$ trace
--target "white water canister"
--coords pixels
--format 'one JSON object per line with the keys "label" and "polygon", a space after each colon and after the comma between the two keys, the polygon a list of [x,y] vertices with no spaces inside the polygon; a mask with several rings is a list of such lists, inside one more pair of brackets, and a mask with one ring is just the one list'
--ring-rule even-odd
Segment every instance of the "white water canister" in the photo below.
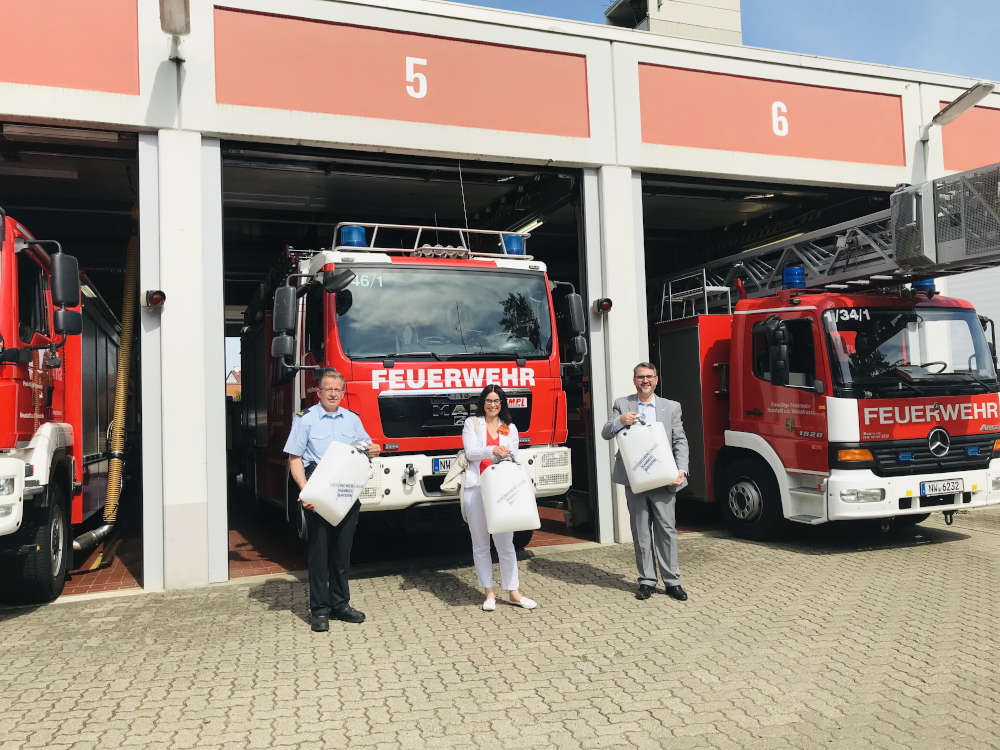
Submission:
{"label": "white water canister", "polygon": [[328,448],[300,494],[300,499],[313,505],[317,513],[334,526],[340,523],[360,496],[372,473],[372,466],[364,447],[334,441]]}
{"label": "white water canister", "polygon": [[633,493],[640,493],[671,484],[677,480],[679,474],[663,423],[658,422],[648,423],[637,421],[633,425],[627,426],[618,432],[616,438],[619,450],[626,472],[630,487]]}
{"label": "white water canister", "polygon": [[512,460],[505,460],[489,466],[482,472],[480,487],[488,531],[492,534],[536,529],[541,528],[534,488],[530,478],[524,468]]}

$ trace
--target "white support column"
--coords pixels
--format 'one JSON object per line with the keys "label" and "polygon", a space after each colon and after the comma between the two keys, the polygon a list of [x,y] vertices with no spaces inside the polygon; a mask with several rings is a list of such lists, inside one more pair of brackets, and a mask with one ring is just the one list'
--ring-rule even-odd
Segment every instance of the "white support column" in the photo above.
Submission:
{"label": "white support column", "polygon": [[218,502],[225,506],[225,457],[218,458],[220,446],[224,452],[224,420],[217,416],[224,386],[221,245],[217,244],[219,213],[206,217],[206,204],[218,205],[218,195],[205,197],[204,191],[218,182],[218,165],[205,167],[205,157],[218,159],[218,144],[211,141],[204,148],[200,133],[175,130],[159,130],[159,200],[160,280],[167,299],[160,316],[161,357],[163,538],[164,586],[169,589],[202,585],[218,578]]}
{"label": "white support column", "polygon": [[605,339],[605,316],[594,311],[593,302],[608,295],[605,285],[599,172],[595,169],[583,169],[583,205],[586,285],[589,298],[584,301],[588,309],[589,355],[591,359],[591,400],[595,453],[595,485],[591,490],[597,514],[597,541],[601,543],[615,542],[614,526],[615,510],[611,478],[612,444],[601,437],[601,429],[609,417],[611,403],[607,377],[607,351]]}
{"label": "white support column", "polygon": [[[144,588],[157,590],[164,588],[164,531],[161,380],[162,368],[160,326],[160,314],[140,307],[139,313],[141,372],[142,444],[142,584]],[[140,266],[139,273],[139,290],[162,288],[160,277],[159,198],[158,135],[145,133],[138,136]]]}
{"label": "white support column", "polygon": [[208,494],[208,582],[219,582],[229,580],[228,516],[226,462],[225,353],[223,262],[222,185],[220,141],[216,139],[203,139],[201,144],[202,192],[203,270],[204,340],[206,399],[205,415]]}
{"label": "white support column", "polygon": [[[599,393],[595,385],[593,397],[594,403],[603,398],[609,407],[613,399],[635,391],[631,372],[635,364],[648,358],[648,344],[645,284],[644,236],[642,210],[641,175],[626,167],[606,166],[599,169],[599,190],[601,217],[603,293],[613,301],[613,308],[606,316],[603,327],[604,337],[605,393]],[[617,542],[631,542],[631,534],[623,487],[614,485],[614,537]],[[595,358],[594,368],[601,366]]]}

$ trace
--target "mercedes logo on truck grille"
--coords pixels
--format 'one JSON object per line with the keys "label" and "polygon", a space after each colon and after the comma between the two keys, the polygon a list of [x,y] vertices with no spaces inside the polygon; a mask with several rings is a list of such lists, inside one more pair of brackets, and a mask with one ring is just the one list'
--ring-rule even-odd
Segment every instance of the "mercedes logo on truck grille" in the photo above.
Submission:
{"label": "mercedes logo on truck grille", "polygon": [[950,451],[950,438],[947,432],[942,428],[935,428],[928,434],[928,446],[932,455],[938,458],[944,457]]}

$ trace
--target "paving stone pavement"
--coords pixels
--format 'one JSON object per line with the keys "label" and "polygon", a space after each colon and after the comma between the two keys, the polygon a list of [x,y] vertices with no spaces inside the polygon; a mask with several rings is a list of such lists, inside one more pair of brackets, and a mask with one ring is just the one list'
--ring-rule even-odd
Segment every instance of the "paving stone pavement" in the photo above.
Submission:
{"label": "paving stone pavement", "polygon": [[950,528],[937,519],[893,537],[854,527],[801,528],[779,543],[757,544],[713,533],[682,536],[679,561],[690,600],[681,604],[660,593],[644,603],[633,598],[634,562],[631,545],[547,550],[521,562],[523,590],[541,603],[533,612],[506,605],[484,614],[473,570],[467,561],[363,571],[353,584],[354,602],[370,618],[361,627],[332,622],[330,634],[312,634],[306,621],[306,587],[300,580],[253,580],[193,590],[61,603],[37,609],[0,609],[0,748],[720,748],[1000,748],[1000,642],[996,588],[1000,575],[1000,510],[958,515]]}

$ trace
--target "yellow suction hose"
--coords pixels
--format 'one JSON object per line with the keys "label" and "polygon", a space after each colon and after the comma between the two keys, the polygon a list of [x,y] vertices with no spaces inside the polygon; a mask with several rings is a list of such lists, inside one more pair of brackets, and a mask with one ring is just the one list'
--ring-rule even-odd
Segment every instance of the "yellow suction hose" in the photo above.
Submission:
{"label": "yellow suction hose", "polygon": [[135,320],[139,247],[137,236],[132,235],[127,246],[123,293],[120,341],[117,364],[117,371],[111,432],[110,461],[106,497],[103,515],[104,522],[111,524],[116,521],[123,480],[126,416],[133,335]]}

